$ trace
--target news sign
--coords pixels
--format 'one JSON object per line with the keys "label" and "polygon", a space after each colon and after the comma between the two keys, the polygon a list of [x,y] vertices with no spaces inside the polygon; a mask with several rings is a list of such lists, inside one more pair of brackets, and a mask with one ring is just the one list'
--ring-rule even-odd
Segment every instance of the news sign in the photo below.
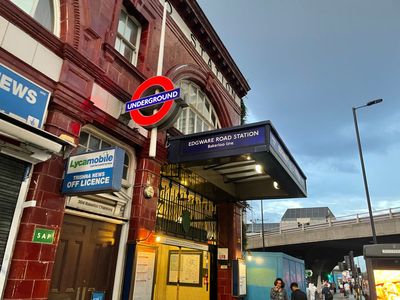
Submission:
{"label": "news sign", "polygon": [[67,195],[88,194],[112,191],[119,191],[121,188],[125,151],[117,147],[80,154],[72,156],[68,159],[62,187],[62,193]]}
{"label": "news sign", "polygon": [[8,115],[26,123],[34,127],[41,128],[43,124],[49,102],[50,92],[19,74],[11,69],[1,64],[0,65],[0,112]]}

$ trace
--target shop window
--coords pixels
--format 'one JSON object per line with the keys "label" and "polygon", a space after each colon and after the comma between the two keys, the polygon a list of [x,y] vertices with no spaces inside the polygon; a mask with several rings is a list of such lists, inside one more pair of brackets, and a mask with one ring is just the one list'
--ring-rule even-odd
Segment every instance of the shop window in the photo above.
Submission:
{"label": "shop window", "polygon": [[183,110],[175,125],[176,128],[185,134],[197,133],[220,128],[221,126],[214,108],[205,93],[195,84],[189,81],[181,81],[179,85],[181,89],[181,94],[185,96],[189,106]]}
{"label": "shop window", "polygon": [[59,36],[59,22],[60,11],[59,13],[60,5],[59,0],[10,0],[12,2],[48,30],[58,36]]}
{"label": "shop window", "polygon": [[[103,139],[92,134],[84,131],[82,131],[80,135],[79,146],[78,144],[77,150],[77,154],[92,151],[104,149],[114,146],[113,144],[108,142]],[[130,162],[129,157],[127,153],[125,153],[124,161],[123,174],[123,180],[128,180],[128,173]]]}
{"label": "shop window", "polygon": [[132,16],[128,14],[124,7],[121,11],[118,24],[117,36],[116,40],[115,45],[116,50],[120,53],[130,62],[135,66],[137,62],[139,43],[140,42],[141,28],[140,23]]}

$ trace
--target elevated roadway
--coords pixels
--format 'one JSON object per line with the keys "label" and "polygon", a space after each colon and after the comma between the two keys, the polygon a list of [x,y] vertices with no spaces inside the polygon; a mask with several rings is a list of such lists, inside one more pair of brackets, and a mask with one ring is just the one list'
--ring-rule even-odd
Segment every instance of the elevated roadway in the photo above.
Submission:
{"label": "elevated roadway", "polygon": [[[343,260],[343,256],[348,254],[350,250],[354,251],[355,256],[362,255],[363,245],[368,244],[372,242],[372,233],[368,213],[356,215],[339,217],[334,219],[328,219],[323,223],[316,224],[305,226],[298,228],[281,228],[271,231],[264,231],[264,235],[265,251],[278,252],[282,252],[305,260],[306,268],[312,269],[316,277],[322,272],[330,272],[338,262]],[[374,212],[374,218],[378,241],[378,243],[396,243],[400,242],[400,208],[393,208]],[[262,233],[247,236],[247,249],[253,251],[263,251]]]}

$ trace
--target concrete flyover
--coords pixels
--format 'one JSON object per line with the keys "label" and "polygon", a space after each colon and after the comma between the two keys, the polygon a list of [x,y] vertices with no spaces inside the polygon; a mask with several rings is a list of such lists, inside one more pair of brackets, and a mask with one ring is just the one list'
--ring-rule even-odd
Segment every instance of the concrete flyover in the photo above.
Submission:
{"label": "concrete flyover", "polygon": [[[370,222],[368,214],[363,214],[351,216],[340,217],[318,224],[311,225],[299,228],[281,228],[274,231],[264,231],[265,251],[278,252],[282,252],[304,260],[307,268],[312,269],[315,277],[324,272],[330,272],[338,262],[343,260],[343,256],[348,254],[350,250],[354,251],[355,256],[362,255],[363,245],[371,243],[372,237]],[[386,210],[374,212],[374,219],[378,239],[378,243],[400,243],[400,207]],[[251,236],[247,236],[247,245],[246,249],[253,251],[262,251],[263,246],[261,233]]]}

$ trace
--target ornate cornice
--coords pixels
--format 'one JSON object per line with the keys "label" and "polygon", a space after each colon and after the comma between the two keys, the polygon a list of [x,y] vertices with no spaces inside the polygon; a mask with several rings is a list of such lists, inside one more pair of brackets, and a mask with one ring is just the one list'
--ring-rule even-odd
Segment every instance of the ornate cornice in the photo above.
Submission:
{"label": "ornate cornice", "polygon": [[215,59],[215,63],[238,95],[240,97],[244,97],[250,89],[250,87],[246,80],[214,29],[198,4],[195,0],[169,0],[192,31],[205,49],[204,49],[209,55]]}

